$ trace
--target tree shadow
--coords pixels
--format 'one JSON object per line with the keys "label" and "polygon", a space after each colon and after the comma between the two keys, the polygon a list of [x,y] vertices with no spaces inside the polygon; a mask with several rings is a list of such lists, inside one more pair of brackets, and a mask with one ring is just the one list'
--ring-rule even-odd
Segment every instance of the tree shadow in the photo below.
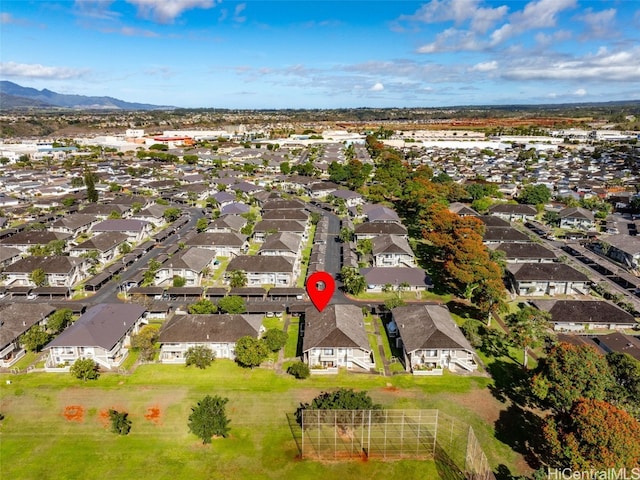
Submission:
{"label": "tree shadow", "polygon": [[478,308],[474,305],[470,304],[458,299],[453,299],[446,304],[450,312],[463,318],[480,319],[485,317]]}
{"label": "tree shadow", "polygon": [[434,459],[439,478],[443,480],[464,480],[466,477],[462,470],[457,466],[453,460],[445,451],[445,450],[438,445],[436,445]]}
{"label": "tree shadow", "polygon": [[498,440],[508,445],[515,451],[522,455],[529,466],[534,469],[539,469],[542,465],[541,458],[544,458],[545,452],[544,446],[545,440],[542,433],[543,429],[543,419],[532,411],[526,410],[515,404],[511,404],[506,410],[501,411],[498,419],[495,424],[495,435]]}
{"label": "tree shadow", "polygon": [[526,406],[532,405],[530,390],[531,375],[530,371],[523,369],[520,365],[497,358],[494,362],[488,365],[487,369],[494,380],[493,384],[489,386],[490,391],[499,401],[503,402],[510,400],[517,405]]}

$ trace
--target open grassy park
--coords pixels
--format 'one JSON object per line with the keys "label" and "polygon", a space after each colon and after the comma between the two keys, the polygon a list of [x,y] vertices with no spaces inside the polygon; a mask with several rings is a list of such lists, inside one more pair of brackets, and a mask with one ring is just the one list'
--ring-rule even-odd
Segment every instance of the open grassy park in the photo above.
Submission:
{"label": "open grassy park", "polygon": [[[322,462],[298,458],[298,448],[287,419],[301,402],[309,401],[321,392],[341,386],[367,390],[376,402],[390,408],[435,408],[472,425],[494,469],[501,463],[517,474],[522,463],[520,456],[495,437],[494,424],[505,407],[493,398],[488,388],[491,379],[479,376],[454,376],[415,378],[408,375],[389,377],[341,373],[336,376],[319,376],[300,381],[267,369],[243,369],[229,361],[219,360],[206,370],[154,364],[139,366],[131,375],[105,373],[96,381],[82,382],[67,374],[34,373],[17,375],[1,375],[0,412],[6,417],[0,423],[0,478],[49,479],[98,478],[121,479],[143,478],[166,479],[260,479],[351,478],[444,478],[434,460]],[[188,430],[187,419],[194,404],[207,394],[229,397],[227,412],[231,422],[230,437],[205,446]],[[128,411],[133,424],[129,436],[119,436],[110,432],[106,414],[109,408]]]}

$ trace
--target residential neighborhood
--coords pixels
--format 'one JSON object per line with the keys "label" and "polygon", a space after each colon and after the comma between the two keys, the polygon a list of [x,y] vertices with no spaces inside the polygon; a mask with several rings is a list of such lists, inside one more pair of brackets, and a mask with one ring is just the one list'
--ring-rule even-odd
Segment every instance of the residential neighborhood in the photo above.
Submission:
{"label": "residential neighborhood", "polygon": [[[178,369],[190,366],[196,351],[246,367],[246,342],[265,343],[275,329],[286,341],[250,365],[285,377],[293,364],[303,364],[312,378],[411,378],[413,382],[434,382],[433,377],[495,380],[497,362],[508,358],[512,365],[535,373],[560,344],[592,349],[603,359],[616,352],[640,359],[640,236],[639,154],[636,144],[566,144],[552,132],[544,138],[491,137],[479,147],[471,140],[432,140],[438,133],[391,131],[380,139],[375,131],[346,132],[338,143],[326,131],[313,140],[293,135],[273,140],[262,131],[244,127],[242,135],[236,128],[204,142],[187,130],[147,136],[140,129],[133,144],[127,137],[64,140],[74,148],[61,152],[51,166],[42,169],[41,138],[29,152],[27,143],[4,143],[1,181],[0,302],[1,370],[11,375],[69,375],[78,361],[89,360],[102,375],[123,375],[149,364]],[[314,307],[305,283],[313,272],[328,272],[336,287],[325,309]],[[391,152],[409,160],[391,165],[379,151]],[[520,334],[526,314],[537,333]],[[154,343],[140,347],[149,334]]]}

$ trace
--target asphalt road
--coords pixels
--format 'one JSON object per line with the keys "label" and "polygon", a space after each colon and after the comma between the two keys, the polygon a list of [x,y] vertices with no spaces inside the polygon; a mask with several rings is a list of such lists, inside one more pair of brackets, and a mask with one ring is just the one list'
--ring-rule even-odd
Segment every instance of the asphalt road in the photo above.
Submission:
{"label": "asphalt road", "polygon": [[113,280],[109,281],[92,296],[82,300],[81,303],[92,305],[103,303],[112,303],[118,301],[117,295],[120,290],[120,286],[135,275],[142,269],[146,267],[149,261],[164,252],[164,248],[179,243],[181,237],[185,235],[190,230],[194,228],[198,219],[204,216],[200,208],[188,208],[190,215],[190,220],[175,233],[166,239],[150,251],[141,257],[125,270],[120,273],[120,278],[117,282]]}

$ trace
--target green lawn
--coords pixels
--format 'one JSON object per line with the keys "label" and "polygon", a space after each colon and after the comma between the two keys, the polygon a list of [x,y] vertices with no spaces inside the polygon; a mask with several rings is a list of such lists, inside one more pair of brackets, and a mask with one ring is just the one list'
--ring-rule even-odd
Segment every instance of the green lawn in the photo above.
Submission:
{"label": "green lawn", "polygon": [[284,348],[284,354],[285,358],[293,358],[297,356],[297,347],[299,339],[299,317],[291,317],[287,332],[288,336],[287,342]]}
{"label": "green lawn", "polygon": [[[329,376],[316,376],[302,381],[264,369],[242,369],[230,361],[216,360],[212,366],[204,370],[172,365],[144,364],[130,375],[104,374],[95,382],[82,382],[66,374],[37,373],[16,375],[0,374],[0,410],[6,417],[0,424],[0,477],[48,479],[95,478],[126,479],[135,478],[178,479],[311,478],[440,478],[435,461],[376,461],[320,462],[296,459],[297,448],[286,418],[302,402],[308,401],[321,392],[341,386],[368,390],[375,401],[391,408],[437,408],[473,426],[493,466],[503,463],[514,472],[517,457],[506,445],[493,438],[493,426],[454,399],[482,393],[495,402],[486,391],[491,380],[482,377],[446,375],[439,377],[415,378],[409,375],[388,377],[342,373]],[[206,394],[216,394],[229,398],[227,408],[231,429],[229,439],[215,439],[212,445],[204,446],[188,431],[187,422],[191,406]],[[105,425],[104,414],[109,407],[127,411],[133,423],[131,434],[125,437],[112,434]],[[65,408],[78,407],[82,414],[79,422],[66,420]],[[159,411],[159,418],[147,418],[152,409]],[[298,323],[292,323],[290,332],[297,330]]]}

